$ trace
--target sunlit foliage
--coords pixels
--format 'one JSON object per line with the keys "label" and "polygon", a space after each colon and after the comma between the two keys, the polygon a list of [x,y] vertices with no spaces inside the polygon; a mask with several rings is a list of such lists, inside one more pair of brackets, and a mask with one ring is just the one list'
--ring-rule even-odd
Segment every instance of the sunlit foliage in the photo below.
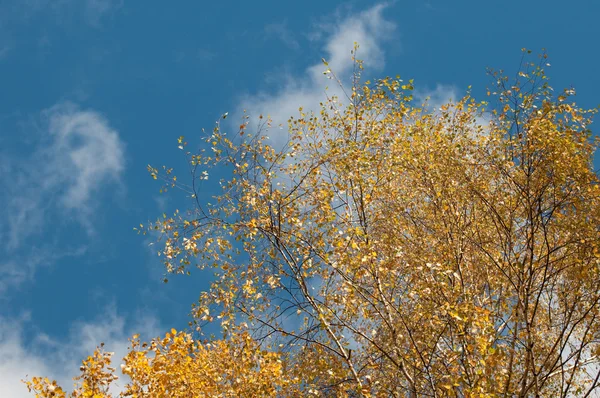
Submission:
{"label": "sunlit foliage", "polygon": [[[494,71],[488,102],[476,102],[470,95],[437,108],[417,104],[412,97],[413,83],[391,78],[361,83],[362,64],[356,60],[354,83],[341,97],[329,97],[318,114],[301,111],[288,122],[289,141],[281,148],[271,143],[268,117],[254,130],[245,118],[237,133],[223,131],[219,123],[208,136],[204,148],[192,153],[182,136],[178,144],[188,157],[192,178],[182,182],[168,169],[148,168],[152,176],[188,193],[194,208],[163,217],[149,227],[162,235],[161,253],[168,273],[189,273],[195,268],[212,269],[217,276],[193,308],[192,332],[201,333],[207,323],[220,325],[224,340],[198,342],[188,334],[174,332],[143,346],[135,337],[123,368],[131,380],[124,396],[345,396],[402,397],[589,396],[596,389],[600,373],[600,185],[592,164],[595,143],[589,127],[594,111],[579,109],[573,101],[573,89],[555,95],[544,72],[545,54],[532,64],[525,54],[522,67],[514,81]],[[115,376],[102,370],[106,360],[99,351],[85,364],[76,397],[105,396],[102,388]],[[220,183],[222,193],[207,201],[201,190],[208,176],[230,173]],[[42,397],[65,395],[48,380],[35,379],[28,385]]]}

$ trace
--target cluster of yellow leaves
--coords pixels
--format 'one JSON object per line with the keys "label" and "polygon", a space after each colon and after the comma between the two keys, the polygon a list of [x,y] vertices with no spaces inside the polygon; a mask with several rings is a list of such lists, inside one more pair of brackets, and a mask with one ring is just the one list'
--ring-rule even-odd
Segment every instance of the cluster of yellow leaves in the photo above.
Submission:
{"label": "cluster of yellow leaves", "polygon": [[123,373],[130,377],[131,381],[126,387],[124,396],[141,397],[202,397],[245,397],[274,396],[277,390],[286,384],[283,366],[278,354],[261,350],[248,334],[239,335],[227,341],[221,340],[204,343],[193,340],[189,334],[173,330],[162,339],[155,339],[149,344],[141,343],[136,339],[132,340],[132,349],[124,360]]}
{"label": "cluster of yellow leaves", "polygon": [[[117,396],[109,393],[110,384],[119,378],[115,373],[115,369],[110,367],[110,353],[103,352],[99,349],[83,363],[80,376],[74,379],[78,382],[74,391],[67,396],[75,398],[141,397],[246,397],[275,396],[278,391],[289,384],[279,354],[262,350],[249,334],[241,334],[226,340],[203,342],[195,340],[187,333],[172,330],[162,338],[157,338],[148,343],[141,343],[137,334],[131,341],[131,347],[121,366],[121,370],[128,382]],[[40,398],[67,397],[63,389],[57,385],[56,381],[36,377],[26,383],[28,388]]]}
{"label": "cluster of yellow leaves", "polygon": [[60,398],[66,398],[67,396],[75,398],[105,398],[110,396],[109,391],[110,384],[119,379],[115,373],[115,369],[110,366],[113,353],[109,352],[104,352],[101,348],[97,348],[92,355],[83,361],[80,368],[81,374],[73,379],[76,381],[74,390],[68,395],[55,381],[51,381],[47,378],[35,377],[25,383],[30,392],[34,392],[37,398],[47,398],[51,397]]}

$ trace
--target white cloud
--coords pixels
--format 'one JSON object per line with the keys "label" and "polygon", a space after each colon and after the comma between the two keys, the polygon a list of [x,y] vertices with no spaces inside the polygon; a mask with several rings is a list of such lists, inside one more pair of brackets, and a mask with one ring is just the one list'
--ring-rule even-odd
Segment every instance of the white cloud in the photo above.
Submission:
{"label": "white cloud", "polygon": [[0,319],[0,355],[3,359],[0,363],[0,396],[19,398],[30,398],[31,394],[27,393],[25,386],[19,381],[29,374],[34,375],[48,374],[51,369],[51,364],[45,362],[43,358],[33,353],[28,352],[24,345],[23,338],[21,334],[21,324],[17,321],[10,322],[5,319]]}
{"label": "white cloud", "polygon": [[[327,55],[327,60],[331,69],[339,76],[348,73],[353,65],[350,54],[355,42],[360,45],[359,58],[363,59],[366,66],[381,69],[384,65],[384,54],[381,43],[392,38],[396,27],[395,23],[385,20],[384,14],[387,4],[379,4],[369,9],[348,17],[344,20],[333,25],[321,25],[320,29],[330,34],[324,47]],[[320,64],[309,68],[314,79],[321,76],[322,69]]]}
{"label": "white cloud", "polygon": [[[382,42],[391,38],[395,28],[395,24],[384,19],[385,4],[379,4],[367,10],[327,24],[321,24],[313,36],[325,37],[324,44],[325,57],[332,71],[346,84],[353,67],[351,54],[355,41],[360,47],[357,57],[364,60],[366,66],[377,69],[384,67],[384,54],[381,46]],[[289,117],[298,114],[298,109],[301,105],[305,110],[319,111],[319,103],[326,100],[325,86],[331,85],[327,95],[331,96],[336,95],[341,98],[343,93],[336,83],[332,83],[323,73],[326,68],[321,61],[307,68],[303,75],[299,77],[285,76],[281,78],[282,83],[276,93],[261,92],[242,99],[238,113],[241,118],[241,110],[245,109],[254,122],[259,115],[270,116],[274,126],[281,124],[285,126]],[[276,145],[283,145],[287,140],[287,128],[271,133],[271,138]]]}
{"label": "white cloud", "polygon": [[[105,118],[95,111],[79,109],[75,104],[59,104],[43,112],[42,133],[37,145],[29,155],[19,158],[7,156],[0,168],[7,177],[0,198],[0,205],[7,210],[0,215],[0,236],[4,241],[5,257],[12,259],[0,264],[0,292],[11,286],[15,286],[31,277],[38,265],[51,263],[67,255],[77,255],[82,249],[64,249],[66,242],[61,242],[56,231],[73,219],[89,233],[93,233],[94,211],[99,203],[95,197],[111,185],[121,186],[121,175],[125,166],[124,146],[117,131],[113,129]],[[41,247],[34,238],[43,234],[46,247]],[[18,250],[26,248],[23,252]]]}
{"label": "white cloud", "polygon": [[51,160],[51,172],[57,179],[56,184],[67,184],[67,189],[61,197],[61,203],[68,209],[86,210],[90,205],[91,195],[98,190],[107,182],[118,182],[120,175],[124,168],[124,147],[117,132],[110,127],[107,120],[98,113],[93,111],[82,111],[72,104],[60,104],[47,111],[49,122],[49,130],[54,142],[47,155]]}
{"label": "white cloud", "polygon": [[[101,342],[105,343],[105,350],[114,352],[113,365],[118,369],[122,359],[127,352],[128,340],[134,333],[140,333],[145,340],[159,335],[160,331],[156,319],[151,316],[142,316],[128,324],[124,316],[118,314],[114,306],[109,308],[93,322],[77,322],[72,325],[68,338],[64,341],[56,341],[41,332],[28,339],[26,331],[30,325],[27,315],[17,319],[0,318],[0,389],[0,397],[22,398],[31,397],[21,380],[32,376],[45,376],[51,379],[56,379],[62,387],[68,390],[73,386],[72,377],[78,374],[81,360],[90,355]],[[120,391],[127,381],[119,379],[112,389],[113,394]]]}

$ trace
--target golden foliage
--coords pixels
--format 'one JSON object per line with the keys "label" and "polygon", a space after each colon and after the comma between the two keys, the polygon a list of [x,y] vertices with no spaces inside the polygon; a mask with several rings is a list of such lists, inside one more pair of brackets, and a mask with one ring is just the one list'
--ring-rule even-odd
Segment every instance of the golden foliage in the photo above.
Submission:
{"label": "golden foliage", "polygon": [[[407,396],[411,397],[584,396],[597,387],[600,349],[600,183],[591,163],[595,147],[589,128],[594,111],[580,109],[571,101],[572,89],[554,97],[543,71],[544,55],[538,64],[526,63],[514,83],[496,73],[493,111],[468,96],[433,110],[415,104],[411,96],[412,84],[389,78],[360,85],[358,60],[354,85],[344,98],[330,97],[318,114],[303,112],[288,121],[289,141],[281,148],[273,147],[263,130],[270,124],[265,118],[257,133],[249,134],[246,120],[235,137],[222,131],[218,124],[207,140],[207,149],[187,154],[193,174],[191,185],[182,185],[167,168],[162,171],[149,166],[150,174],[190,193],[195,209],[160,219],[150,227],[164,236],[162,255],[168,273],[187,273],[195,267],[213,269],[218,275],[194,307],[194,327],[216,322],[230,338],[201,344],[184,333],[172,333],[145,346],[134,339],[124,372],[133,379],[126,392],[135,396]],[[231,178],[220,181],[224,192],[209,202],[201,200],[200,185],[214,168],[233,171]],[[45,398],[52,383],[35,379],[28,385]],[[177,144],[186,149],[182,136]]]}
{"label": "golden foliage", "polygon": [[[246,333],[240,334],[228,340],[218,340],[205,343],[194,340],[190,334],[173,330],[161,338],[157,338],[148,343],[141,343],[137,335],[131,341],[131,347],[121,366],[121,371],[130,380],[118,396],[139,398],[146,397],[246,397],[273,396],[277,390],[287,384],[281,359],[278,354],[261,350],[257,343]],[[97,349],[93,355],[83,362],[82,374],[74,380],[79,382],[75,389],[69,396],[79,398],[102,398],[111,396],[108,389],[109,385],[118,378],[115,374],[115,369],[110,367],[110,354]],[[36,392],[36,397],[67,397],[65,393],[55,382],[40,378],[34,378],[26,383],[30,391]]]}

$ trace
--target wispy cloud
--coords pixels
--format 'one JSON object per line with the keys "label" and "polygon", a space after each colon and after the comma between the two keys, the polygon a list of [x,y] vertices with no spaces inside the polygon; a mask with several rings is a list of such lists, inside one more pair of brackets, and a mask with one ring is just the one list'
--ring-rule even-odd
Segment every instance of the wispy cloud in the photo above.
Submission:
{"label": "wispy cloud", "polygon": [[13,48],[13,37],[20,27],[30,25],[34,23],[39,24],[39,16],[46,22],[62,24],[66,22],[76,22],[83,21],[86,25],[96,28],[101,27],[104,20],[113,15],[124,6],[124,0],[19,0],[0,2],[0,58]]}
{"label": "wispy cloud", "polygon": [[124,5],[124,0],[85,0],[85,8],[84,12],[87,20],[92,26],[97,27],[101,25],[102,19],[120,9]]}
{"label": "wispy cloud", "polygon": [[8,44],[4,44],[0,43],[0,60],[7,56],[11,48],[10,47]]}
{"label": "wispy cloud", "polygon": [[267,24],[264,28],[265,33],[267,39],[275,39],[279,40],[289,48],[293,50],[296,50],[300,48],[300,45],[296,39],[293,33],[287,26],[287,21],[284,21],[276,23]]}
{"label": "wispy cloud", "polygon": [[[45,240],[47,247],[42,248],[32,239],[39,235],[54,236],[65,220],[73,220],[84,228],[89,233],[93,233],[94,212],[98,204],[97,196],[110,185],[121,186],[121,178],[125,165],[124,145],[117,132],[101,114],[92,110],[82,110],[76,104],[67,103],[57,105],[43,112],[41,118],[42,131],[38,144],[29,155],[18,157],[5,154],[5,161],[0,166],[4,171],[3,191],[0,195],[0,205],[6,210],[0,214],[0,235],[5,241],[6,257],[12,259],[0,265],[0,292],[3,286],[16,284],[29,278],[38,265],[58,260],[56,246],[61,246],[60,255],[72,255],[82,249],[64,249],[65,242]],[[13,260],[20,257],[18,264]],[[23,252],[19,251],[24,247],[28,248]],[[62,223],[55,223],[58,218]]]}
{"label": "wispy cloud", "polygon": [[207,49],[201,48],[197,50],[196,54],[196,58],[199,60],[208,62],[209,61],[213,61],[217,56],[218,55],[214,52]]}
{"label": "wispy cloud", "polygon": [[[346,83],[353,66],[351,54],[355,42],[360,45],[359,57],[365,61],[365,66],[375,69],[381,69],[385,64],[384,53],[381,44],[385,41],[391,39],[396,28],[395,24],[385,19],[384,12],[387,4],[379,4],[365,11],[349,15],[344,18],[333,17],[333,21],[318,25],[316,31],[310,35],[313,39],[322,42],[325,55],[330,67],[342,81]],[[274,125],[285,124],[289,117],[297,114],[300,106],[307,110],[318,111],[320,102],[326,99],[324,87],[331,83],[323,74],[325,67],[320,61],[307,68],[301,76],[282,75],[280,79],[281,83],[275,92],[260,92],[241,99],[238,115],[244,108],[254,121],[260,115],[270,115]],[[273,132],[270,138],[277,144],[281,144],[287,141],[287,134],[283,128],[278,132]],[[341,89],[333,84],[327,95],[341,95]]]}
{"label": "wispy cloud", "polygon": [[[102,27],[110,17],[115,16],[124,4],[124,0],[18,0],[0,2],[0,62],[13,56],[13,53],[18,54],[21,48],[32,42],[37,44],[40,55],[46,55],[56,39],[54,35],[48,33],[48,29],[42,29],[37,38],[35,32],[40,30],[40,26],[46,27],[54,25],[80,25],[97,29]],[[29,34],[22,34],[23,30]]]}
{"label": "wispy cloud", "polygon": [[37,268],[51,265],[62,259],[70,257],[79,257],[86,253],[87,249],[85,246],[60,248],[62,249],[57,251],[55,246],[50,245],[46,245],[41,247],[33,246],[23,253],[12,253],[8,256],[2,256],[6,259],[0,261],[0,299],[12,288],[19,286],[23,283],[33,278],[35,272]]}
{"label": "wispy cloud", "polygon": [[124,146],[117,132],[111,128],[107,120],[97,112],[81,110],[74,104],[60,104],[48,110],[46,114],[49,124],[49,132],[53,138],[53,144],[46,154],[50,160],[52,176],[56,179],[53,185],[66,184],[67,188],[61,197],[61,204],[67,208],[87,212],[91,204],[91,195],[108,182],[118,182],[124,167]]}
{"label": "wispy cloud", "polygon": [[[25,333],[31,326],[28,315],[14,319],[0,318],[0,389],[0,397],[22,398],[31,397],[21,380],[27,377],[44,376],[57,380],[65,389],[70,389],[73,384],[71,378],[79,373],[79,368],[82,359],[91,354],[97,345],[104,341],[106,350],[114,352],[113,363],[118,370],[121,359],[126,355],[130,337],[135,333],[142,333],[142,338],[148,339],[157,336],[160,332],[158,322],[153,316],[143,315],[136,317],[129,322],[125,316],[119,314],[114,306],[110,306],[92,322],[77,322],[72,325],[68,336],[65,340],[55,340],[42,333]],[[125,385],[126,380],[118,380],[111,392],[116,396]]]}

